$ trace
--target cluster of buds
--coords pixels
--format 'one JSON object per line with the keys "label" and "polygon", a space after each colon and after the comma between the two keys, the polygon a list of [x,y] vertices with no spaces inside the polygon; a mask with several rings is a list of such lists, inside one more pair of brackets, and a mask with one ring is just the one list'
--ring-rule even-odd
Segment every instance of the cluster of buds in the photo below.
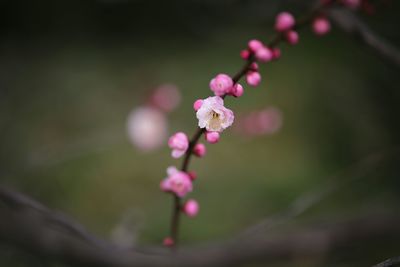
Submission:
{"label": "cluster of buds", "polygon": [[[238,83],[234,83],[232,79],[229,75],[221,73],[211,80],[209,86],[216,96],[233,95],[231,96],[240,97],[243,93],[243,87]],[[197,110],[201,107],[199,106],[193,108]],[[194,103],[202,103],[199,100]]]}

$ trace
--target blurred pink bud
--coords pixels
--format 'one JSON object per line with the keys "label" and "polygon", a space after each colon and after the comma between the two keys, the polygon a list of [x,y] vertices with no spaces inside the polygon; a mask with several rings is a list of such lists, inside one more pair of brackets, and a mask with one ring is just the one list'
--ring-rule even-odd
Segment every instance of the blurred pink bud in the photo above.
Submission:
{"label": "blurred pink bud", "polygon": [[288,43],[292,45],[294,45],[298,43],[299,41],[299,36],[297,32],[292,30],[290,31],[288,31],[285,36]]}
{"label": "blurred pink bud", "polygon": [[233,81],[231,77],[226,74],[218,74],[216,77],[211,80],[209,85],[211,90],[215,93],[216,96],[221,96],[229,92],[231,88],[233,85]]}
{"label": "blurred pink bud", "polygon": [[255,52],[261,48],[265,47],[264,46],[262,42],[258,40],[254,39],[248,42],[248,46],[251,51],[254,52]]}
{"label": "blurred pink bud", "polygon": [[196,144],[193,150],[193,152],[196,156],[201,157],[203,157],[206,153],[206,148],[204,144],[199,143],[197,144]]}
{"label": "blurred pink bud", "polygon": [[255,62],[254,62],[250,65],[249,70],[255,71],[258,71],[259,67],[257,63]]}
{"label": "blurred pink bud", "polygon": [[174,244],[174,240],[170,237],[166,237],[163,241],[163,245],[169,247],[173,246]]}
{"label": "blurred pink bud", "polygon": [[343,5],[344,5],[352,9],[354,9],[358,8],[361,4],[361,0],[342,0]]}
{"label": "blurred pink bud", "polygon": [[250,55],[250,51],[246,49],[247,50],[242,50],[240,53],[241,58],[246,60],[248,59]]}
{"label": "blurred pink bud", "polygon": [[258,61],[259,60],[261,62],[267,62],[272,60],[273,56],[272,52],[271,51],[268,47],[264,47],[264,46],[255,51],[255,55]]}
{"label": "blurred pink bud", "polygon": [[199,99],[195,101],[193,105],[194,110],[196,111],[201,108],[202,104],[203,104],[203,100],[201,99]]}
{"label": "blurred pink bud", "polygon": [[234,85],[231,90],[230,94],[231,94],[236,97],[239,97],[243,95],[244,91],[243,86],[240,84],[238,83]]}
{"label": "blurred pink bud", "polygon": [[172,154],[171,152],[172,157],[177,158],[181,157],[185,153],[188,148],[189,144],[189,142],[188,138],[186,134],[182,132],[177,132],[169,138],[168,143],[169,146],[172,150]]}
{"label": "blurred pink bud", "polygon": [[165,140],[167,135],[167,121],[165,116],[163,113],[156,109],[148,107],[140,107],[131,111],[128,117],[127,122],[127,126],[128,136],[131,142],[138,148],[143,151],[150,151],[155,149],[161,146]]}
{"label": "blurred pink bud", "polygon": [[205,133],[205,137],[207,141],[208,142],[212,144],[214,144],[218,142],[220,138],[220,136],[219,132],[216,132],[208,131]]}
{"label": "blurred pink bud", "polygon": [[188,174],[191,180],[193,181],[197,179],[197,175],[196,172],[192,171],[189,171]]}
{"label": "blurred pink bud", "polygon": [[288,12],[282,12],[278,14],[275,21],[275,27],[276,31],[280,32],[284,32],[290,30],[295,24],[295,20],[293,16],[293,15]]}
{"label": "blurred pink bud", "polygon": [[330,23],[328,19],[324,17],[317,17],[313,22],[312,27],[315,34],[321,36],[326,34],[330,31],[331,27]]}
{"label": "blurred pink bud", "polygon": [[255,87],[256,86],[258,86],[261,81],[261,74],[260,76],[259,72],[253,71],[251,71],[246,74],[246,80],[248,84]]}
{"label": "blurred pink bud", "polygon": [[272,48],[273,59],[276,60],[280,58],[281,56],[281,52],[280,48],[276,47],[274,48]]}
{"label": "blurred pink bud", "polygon": [[187,200],[183,207],[183,211],[187,216],[192,218],[196,216],[198,216],[197,215],[199,211],[199,205],[197,201],[193,199],[188,199],[190,200]]}
{"label": "blurred pink bud", "polygon": [[163,84],[165,85],[160,85],[153,93],[151,96],[151,103],[156,107],[165,112],[170,112],[172,111],[179,105],[181,98],[180,92],[176,86],[172,84]]}

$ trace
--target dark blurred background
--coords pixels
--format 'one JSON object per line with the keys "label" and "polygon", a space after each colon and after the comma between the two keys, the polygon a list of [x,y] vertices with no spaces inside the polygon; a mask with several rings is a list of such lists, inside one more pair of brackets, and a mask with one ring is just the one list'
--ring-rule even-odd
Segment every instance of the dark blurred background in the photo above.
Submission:
{"label": "dark blurred background", "polygon": [[[0,1],[0,181],[38,199],[50,207],[68,213],[96,234],[105,238],[113,237],[116,242],[159,244],[168,232],[171,198],[159,191],[159,181],[166,176],[165,167],[180,164],[180,160],[172,160],[168,147],[145,153],[130,143],[126,128],[127,118],[130,111],[144,103],[150,90],[165,82],[175,84],[180,90],[182,101],[180,106],[168,116],[168,134],[182,130],[193,134],[197,123],[192,107],[193,100],[211,95],[208,86],[209,80],[218,72],[234,74],[242,65],[239,53],[249,39],[256,38],[266,41],[272,37],[274,14],[285,9],[299,15],[308,10],[310,1],[215,0],[162,1],[104,0],[100,1]],[[196,219],[183,219],[182,244],[227,238],[266,217],[284,210],[300,196],[328,190],[327,194],[305,212],[287,221],[286,226],[308,225],[316,222],[352,217],[374,211],[399,211],[400,80],[399,69],[380,59],[373,50],[355,41],[352,37],[334,27],[329,35],[318,39],[307,27],[300,32],[300,44],[292,48],[284,44],[280,61],[261,67],[262,85],[255,89],[246,87],[245,95],[239,99],[227,99],[225,104],[239,114],[271,106],[279,108],[284,123],[278,133],[248,138],[229,130],[224,133],[219,145],[208,145],[208,155],[203,159],[195,159],[190,167],[198,173],[198,181],[191,196],[200,201],[201,211]],[[399,18],[400,1],[392,1],[380,6],[374,16],[359,15],[371,29],[395,45],[400,46]],[[372,248],[369,256],[359,257],[356,250],[352,257],[344,256],[293,261],[288,266],[357,266],[391,257],[400,245]],[[0,266],[44,266],[42,260],[4,248],[0,255]]]}

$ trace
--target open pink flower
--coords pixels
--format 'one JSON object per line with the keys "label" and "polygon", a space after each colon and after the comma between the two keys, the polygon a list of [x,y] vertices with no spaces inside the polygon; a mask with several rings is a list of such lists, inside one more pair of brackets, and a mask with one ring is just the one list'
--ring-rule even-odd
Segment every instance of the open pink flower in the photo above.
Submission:
{"label": "open pink flower", "polygon": [[222,132],[225,129],[232,125],[234,118],[234,114],[231,110],[224,107],[224,102],[222,98],[218,96],[210,97],[203,100],[201,108],[197,111],[196,116],[199,120],[198,125],[200,128],[204,128],[208,131]]}
{"label": "open pink flower", "polygon": [[171,167],[167,168],[167,171],[168,177],[164,179],[161,183],[161,188],[163,191],[172,192],[178,196],[179,197],[184,197],[187,193],[191,192],[193,188],[192,181],[189,175],[186,173],[182,171],[177,170],[175,167],[171,166]]}
{"label": "open pink flower", "polygon": [[171,152],[172,157],[177,158],[181,157],[185,153],[188,148],[189,144],[189,142],[188,138],[186,134],[182,132],[177,132],[169,138],[168,143],[169,146],[172,150],[172,154]]}
{"label": "open pink flower", "polygon": [[229,75],[225,74],[218,74],[216,77],[211,80],[209,85],[211,90],[215,93],[216,96],[221,96],[229,92],[231,89],[233,85],[233,81],[231,77]]}

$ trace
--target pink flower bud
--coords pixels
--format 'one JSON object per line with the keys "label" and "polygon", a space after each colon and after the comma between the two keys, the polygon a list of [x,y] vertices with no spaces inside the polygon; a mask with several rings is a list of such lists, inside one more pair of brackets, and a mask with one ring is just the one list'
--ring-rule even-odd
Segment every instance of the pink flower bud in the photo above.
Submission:
{"label": "pink flower bud", "polygon": [[287,12],[282,12],[278,14],[275,21],[275,27],[276,31],[280,32],[284,32],[289,30],[295,25],[295,21],[294,16]]}
{"label": "pink flower bud", "polygon": [[240,53],[241,58],[246,60],[248,59],[250,55],[250,51],[246,49],[247,50],[242,50]]}
{"label": "pink flower bud", "polygon": [[261,48],[265,47],[264,46],[262,42],[258,40],[254,39],[248,42],[248,46],[251,51],[254,52],[255,52]]}
{"label": "pink flower bud", "polygon": [[272,49],[273,59],[274,60],[275,60],[279,59],[281,55],[281,51],[280,48],[276,47]]}
{"label": "pink flower bud", "polygon": [[186,151],[189,145],[189,141],[187,136],[185,133],[181,132],[177,132],[169,138],[168,143],[169,147],[172,149],[172,153],[171,154],[173,158],[178,158],[182,156]]}
{"label": "pink flower bud", "polygon": [[250,65],[249,70],[255,71],[258,71],[259,67],[257,63],[255,62],[254,62]]}
{"label": "pink flower bud", "polygon": [[197,144],[196,144],[193,150],[193,152],[196,156],[201,157],[203,157],[206,153],[206,148],[204,144],[199,143]]}
{"label": "pink flower bud", "polygon": [[313,22],[312,27],[315,34],[321,36],[326,34],[330,31],[331,27],[329,20],[324,17],[317,17]]}
{"label": "pink flower bud", "polygon": [[203,103],[203,100],[201,99],[199,99],[195,101],[193,105],[194,110],[196,111],[200,109]]}
{"label": "pink flower bud", "polygon": [[193,199],[188,199],[190,200],[187,200],[183,207],[183,211],[187,216],[192,218],[196,216],[198,216],[197,215],[199,211],[199,205],[197,201]]}
{"label": "pink flower bud", "polygon": [[197,173],[193,171],[189,171],[188,174],[191,180],[193,181],[197,179]]}
{"label": "pink flower bud", "polygon": [[168,247],[172,247],[174,244],[174,240],[170,237],[166,237],[163,241],[163,245]]}
{"label": "pink flower bud", "polygon": [[259,72],[253,71],[249,71],[246,75],[246,80],[248,84],[255,87],[256,86],[258,86],[261,81],[261,74],[260,76]]}
{"label": "pink flower bud", "polygon": [[255,51],[255,55],[257,59],[258,60],[262,62],[266,62],[271,61],[273,56],[271,50],[268,48],[263,46]]}
{"label": "pink flower bud", "polygon": [[218,142],[220,138],[220,134],[217,132],[212,132],[208,131],[205,133],[205,137],[207,141],[208,142],[212,144],[214,144]]}
{"label": "pink flower bud", "polygon": [[242,86],[242,85],[237,83],[237,84],[234,85],[231,90],[230,94],[231,94],[236,97],[239,97],[243,95],[244,91],[243,87]]}
{"label": "pink flower bud", "polygon": [[231,77],[226,74],[218,74],[216,77],[211,80],[209,85],[211,90],[215,93],[216,96],[221,96],[229,92],[233,85],[233,81]]}
{"label": "pink flower bud", "polygon": [[286,37],[287,42],[292,45],[294,45],[298,43],[299,41],[299,36],[297,32],[292,30],[287,32],[285,37]]}

